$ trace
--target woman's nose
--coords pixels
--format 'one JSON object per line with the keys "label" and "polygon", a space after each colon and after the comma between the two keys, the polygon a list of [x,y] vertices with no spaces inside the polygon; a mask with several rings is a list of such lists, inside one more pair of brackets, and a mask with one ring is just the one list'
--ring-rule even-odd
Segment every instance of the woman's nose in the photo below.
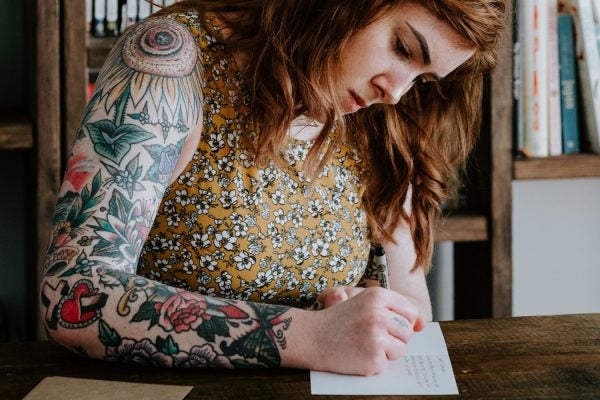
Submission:
{"label": "woman's nose", "polygon": [[409,76],[403,76],[391,74],[382,74],[373,79],[373,83],[379,90],[381,102],[387,104],[397,104],[405,93],[406,94],[410,90],[414,83],[414,79]]}

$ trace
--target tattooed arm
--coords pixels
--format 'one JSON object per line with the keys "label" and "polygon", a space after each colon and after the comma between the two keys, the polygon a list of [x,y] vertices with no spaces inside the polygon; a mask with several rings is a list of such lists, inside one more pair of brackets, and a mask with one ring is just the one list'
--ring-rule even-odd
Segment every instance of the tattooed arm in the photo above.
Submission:
{"label": "tattooed arm", "polygon": [[60,193],[54,217],[54,230],[46,259],[41,308],[47,332],[52,338],[75,351],[97,358],[165,366],[240,366],[252,364],[273,366],[281,364],[280,350],[287,344],[284,333],[292,320],[288,308],[216,299],[190,293],[135,275],[138,259],[166,187],[191,157],[201,130],[202,93],[198,46],[187,27],[171,19],[163,17],[148,20],[131,29],[122,36],[111,53],[99,77],[94,94],[85,112]]}
{"label": "tattooed arm", "polygon": [[135,275],[137,262],[158,208],[164,190],[181,165],[185,165],[189,147],[195,148],[202,117],[201,80],[198,49],[190,31],[184,25],[164,17],[150,19],[129,30],[119,39],[100,74],[93,97],[88,106],[70,158],[59,196],[41,291],[41,313],[49,336],[74,351],[94,358],[171,367],[211,366],[238,367],[251,365],[300,367],[363,374],[379,372],[389,360],[400,356],[409,330],[393,324],[393,316],[400,313],[413,324],[417,313],[406,309],[394,310],[397,299],[376,290],[368,291],[354,303],[320,312],[312,312],[280,306],[218,299],[184,291]]}

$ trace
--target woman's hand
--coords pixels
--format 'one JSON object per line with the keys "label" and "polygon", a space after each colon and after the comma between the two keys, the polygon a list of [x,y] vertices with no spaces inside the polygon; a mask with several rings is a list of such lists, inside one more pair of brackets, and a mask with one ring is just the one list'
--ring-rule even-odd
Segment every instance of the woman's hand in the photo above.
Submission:
{"label": "woman's hand", "polygon": [[423,330],[424,322],[417,309],[406,297],[389,290],[375,287],[348,292],[348,299],[318,312],[304,312],[302,324],[306,327],[304,337],[295,339],[301,342],[298,348],[307,350],[302,357],[306,357],[299,367],[340,373],[370,376],[384,371],[392,360],[400,359],[405,353],[407,344],[413,332]]}
{"label": "woman's hand", "polygon": [[311,308],[313,310],[319,310],[332,307],[353,297],[365,290],[366,289],[361,287],[347,286],[334,286],[326,289],[319,294],[316,301]]}

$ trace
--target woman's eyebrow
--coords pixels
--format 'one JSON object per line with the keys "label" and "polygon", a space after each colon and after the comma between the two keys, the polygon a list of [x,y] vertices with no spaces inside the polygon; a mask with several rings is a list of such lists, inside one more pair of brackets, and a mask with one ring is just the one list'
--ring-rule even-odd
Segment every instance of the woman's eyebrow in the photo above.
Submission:
{"label": "woman's eyebrow", "polygon": [[422,55],[424,64],[426,65],[430,65],[431,63],[431,58],[430,56],[428,43],[424,35],[420,33],[420,32],[407,22],[406,23],[409,28],[418,41],[420,45]]}

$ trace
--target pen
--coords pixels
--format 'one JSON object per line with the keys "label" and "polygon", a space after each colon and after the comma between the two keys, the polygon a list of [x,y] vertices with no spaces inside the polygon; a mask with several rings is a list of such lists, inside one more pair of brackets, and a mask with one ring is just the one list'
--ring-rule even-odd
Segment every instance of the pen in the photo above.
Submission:
{"label": "pen", "polygon": [[389,290],[389,275],[385,253],[384,249],[380,246],[375,246],[373,257],[371,262],[372,262],[377,272],[377,276],[380,288],[381,287]]}

